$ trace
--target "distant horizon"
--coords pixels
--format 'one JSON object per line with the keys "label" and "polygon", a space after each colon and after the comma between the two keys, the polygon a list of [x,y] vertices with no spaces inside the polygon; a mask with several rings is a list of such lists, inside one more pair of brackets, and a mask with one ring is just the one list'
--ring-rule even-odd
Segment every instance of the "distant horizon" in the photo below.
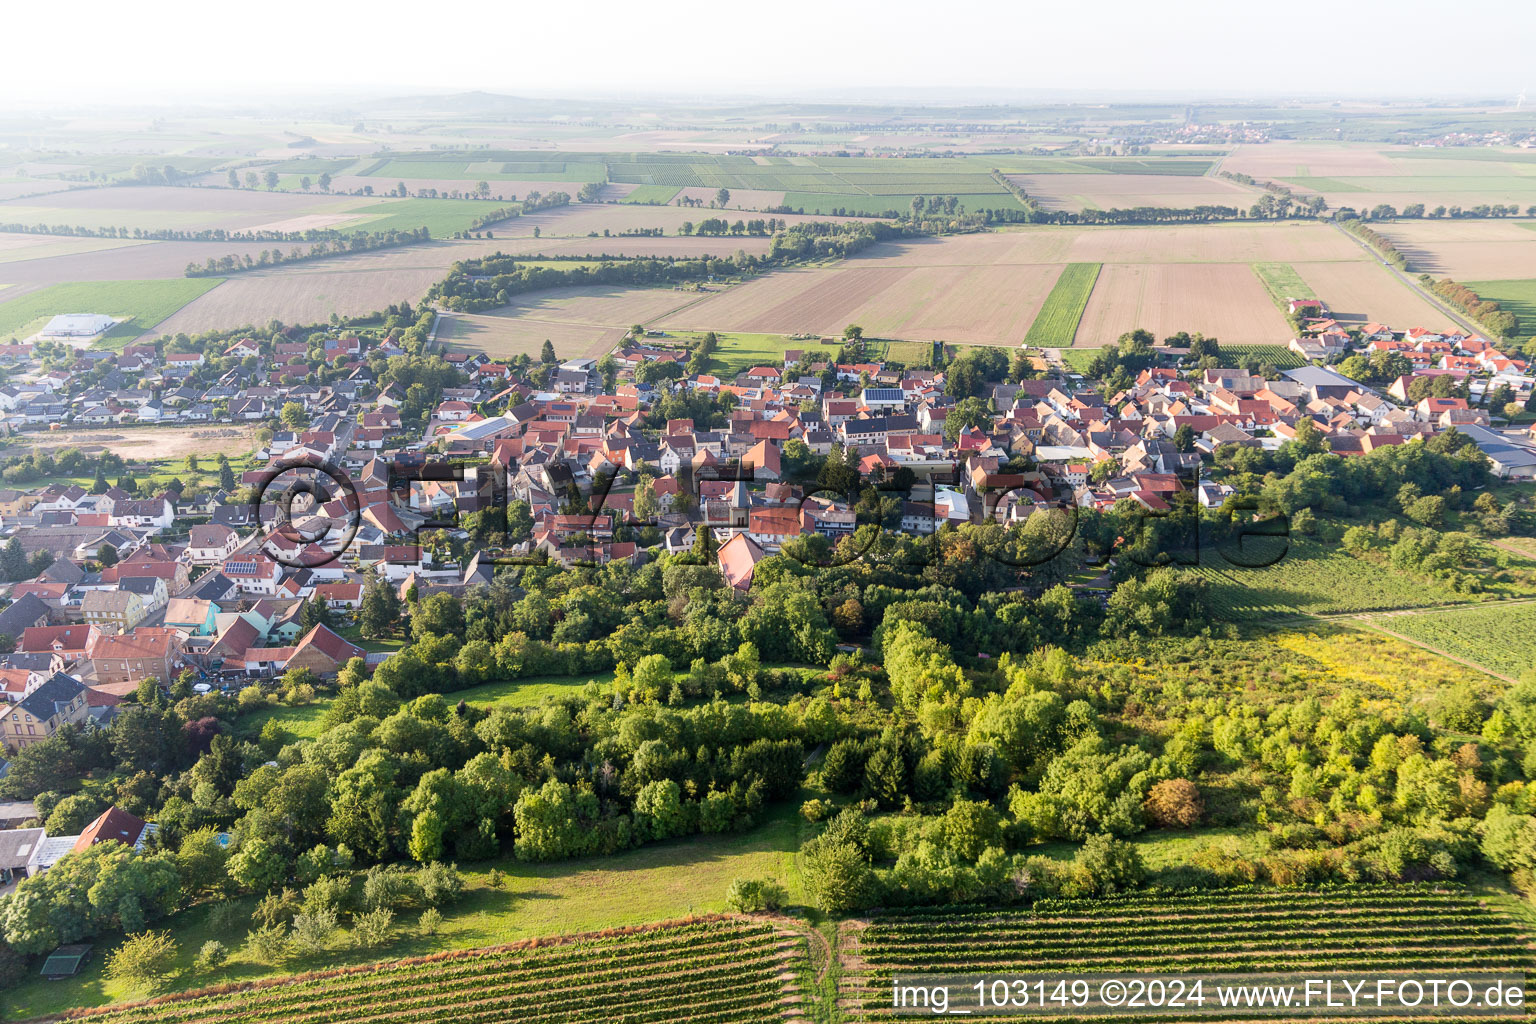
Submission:
{"label": "distant horizon", "polygon": [[823,107],[850,107],[874,110],[894,108],[986,110],[990,108],[1153,106],[1163,105],[1285,107],[1307,110],[1335,105],[1346,109],[1369,108],[1477,109],[1513,113],[1526,110],[1536,117],[1536,96],[1527,99],[1523,108],[1517,107],[1518,95],[1501,96],[1488,90],[1397,93],[1216,91],[1085,87],[1048,89],[1016,87],[869,85],[789,90],[761,89],[719,94],[706,99],[667,89],[621,92],[603,88],[586,89],[470,87],[425,85],[409,89],[387,86],[291,85],[221,94],[217,89],[199,91],[197,97],[179,96],[171,88],[147,88],[138,95],[115,89],[115,97],[91,99],[59,96],[51,101],[19,102],[0,97],[0,117],[119,115],[150,111],[195,115],[202,111],[246,114],[302,112],[305,108],[353,105],[378,108],[392,103],[479,96],[505,101],[599,103],[620,113],[654,105],[658,111],[727,111],[776,104],[796,105],[811,110]]}
{"label": "distant horizon", "polygon": [[163,0],[150,20],[135,8],[95,0],[66,7],[22,5],[7,14],[8,36],[19,42],[0,64],[0,104],[19,111],[68,104],[210,103],[282,96],[379,98],[482,90],[504,95],[548,97],[748,98],[785,101],[868,95],[1095,96],[1153,95],[1176,101],[1223,97],[1475,97],[1482,102],[1511,102],[1532,84],[1526,42],[1536,34],[1536,8],[1508,0],[1470,0],[1452,13],[1425,0],[1404,0],[1388,11],[1319,0],[1295,0],[1282,12],[1202,0],[1186,0],[1172,9],[1118,0],[1101,0],[1091,8],[954,0],[940,10],[916,0],[894,0],[877,13],[848,4],[787,0],[769,12],[724,10],[697,0],[680,0],[661,11],[603,0],[574,11],[533,5],[512,10],[480,0],[467,0],[442,17],[315,4],[297,19],[176,0]]}

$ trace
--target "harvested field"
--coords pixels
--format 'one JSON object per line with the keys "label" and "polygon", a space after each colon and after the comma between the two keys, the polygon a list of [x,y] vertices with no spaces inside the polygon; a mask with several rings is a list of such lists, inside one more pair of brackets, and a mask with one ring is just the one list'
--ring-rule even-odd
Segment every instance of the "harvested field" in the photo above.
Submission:
{"label": "harvested field", "polygon": [[561,357],[600,356],[616,346],[629,326],[637,322],[647,323],[698,300],[701,293],[661,288],[631,288],[594,286],[531,292],[518,296],[513,304],[488,313],[450,315],[451,333],[444,338],[451,348],[483,351],[495,358],[509,358],[523,352],[536,356],[547,338]]}
{"label": "harvested field", "polygon": [[7,200],[62,191],[68,188],[70,183],[62,181],[55,181],[32,179],[13,179],[0,181],[0,200]]}
{"label": "harvested field", "polygon": [[230,189],[180,187],[131,187],[123,186],[73,190],[30,199],[0,202],[0,222],[63,224],[91,227],[165,228],[191,230],[218,228],[242,229],[312,213],[334,213],[379,203],[376,199]]}
{"label": "harvested field", "polygon": [[152,279],[181,279],[188,262],[203,263],[208,256],[220,257],[227,254],[259,253],[262,248],[271,248],[258,243],[179,242],[133,242],[129,240],[69,239],[54,236],[6,235],[0,237],[36,239],[54,244],[97,243],[92,246],[50,255],[32,255],[9,262],[0,254],[0,261],[5,263],[0,278],[19,289],[30,290],[54,284],[96,280]]}
{"label": "harvested field", "polygon": [[1404,253],[1415,271],[1464,280],[1477,279],[1492,280],[1536,276],[1536,230],[1529,221],[1449,220],[1398,221],[1380,228]]}
{"label": "harvested field", "polygon": [[1454,324],[1446,315],[1402,283],[1386,268],[1374,262],[1353,263],[1295,264],[1294,269],[1326,304],[1335,318],[1352,322],[1378,321],[1402,329],[1415,326],[1437,329],[1449,328]]}
{"label": "harvested field", "polygon": [[[405,299],[416,304],[454,261],[495,252],[517,252],[524,247],[504,239],[473,239],[429,242],[406,247],[355,254],[234,275],[219,288],[186,306],[155,333],[191,332],[265,322],[274,317],[288,323],[308,324],[328,320],[330,314],[353,315],[370,313]],[[209,251],[226,252],[229,247],[210,246]]]}
{"label": "harvested field", "polygon": [[357,220],[357,216],[352,213],[334,213],[330,214],[308,214],[260,225],[253,226],[251,230],[256,231],[286,232],[299,232],[330,229]]}
{"label": "harvested field", "polygon": [[859,255],[858,260],[877,260],[884,266],[940,267],[945,266],[992,266],[1067,263],[1068,253],[1079,229],[1046,227],[1014,229],[985,233],[884,243],[869,248]]}
{"label": "harvested field", "polygon": [[42,235],[0,233],[0,263],[10,263],[131,246],[141,246],[149,243],[131,240],[76,238]]}
{"label": "harvested field", "polygon": [[1221,163],[1221,170],[1246,173],[1260,179],[1275,179],[1306,175],[1326,176],[1383,175],[1396,173],[1397,165],[1381,151],[1391,148],[1384,146],[1357,146],[1339,143],[1301,142],[1281,142],[1258,145],[1239,145]]}
{"label": "harvested field", "polygon": [[1047,174],[1008,176],[1048,210],[1063,210],[1159,207],[1181,208],[1202,205],[1249,206],[1254,198],[1255,192],[1219,178],[1198,176],[1121,174]]}
{"label": "harvested field", "polygon": [[523,352],[537,359],[545,340],[550,340],[559,358],[599,357],[611,350],[622,340],[626,328],[582,325],[541,320],[515,315],[488,313],[474,314],[458,313],[447,315],[439,326],[439,338],[450,351],[484,352],[494,360],[510,359]]}
{"label": "harvested field", "polygon": [[1091,347],[1113,343],[1123,332],[1144,327],[1161,338],[1181,330],[1200,333],[1234,343],[1283,343],[1290,338],[1290,328],[1249,266],[1241,264],[1105,264],[1076,333],[1074,346]]}
{"label": "harvested field", "polygon": [[731,257],[739,250],[756,255],[767,255],[772,241],[766,237],[740,237],[668,236],[619,238],[607,237],[567,239],[545,237],[537,240],[523,237],[505,243],[507,251],[567,255],[630,257],[654,256],[695,258],[706,256]]}
{"label": "harvested field", "polygon": [[504,311],[508,314],[555,322],[594,326],[617,326],[626,328],[635,323],[648,323],[680,308],[709,297],[715,293],[678,290],[665,286],[652,288],[597,285],[530,292],[517,296]]}
{"label": "harvested field", "polygon": [[[757,211],[779,206],[784,203],[785,193],[781,191],[754,189],[730,189],[729,208],[745,211]],[[702,209],[694,208],[690,211],[696,215],[708,215],[708,203],[714,200],[717,189],[705,187],[687,187],[681,189],[678,199],[685,198],[703,201],[707,205]]]}
{"label": "harvested field", "polygon": [[1313,222],[1235,223],[1159,226],[1114,226],[1079,228],[1066,257],[1070,262],[1137,263],[1237,263],[1345,260],[1358,261],[1366,258],[1359,247],[1341,233],[1325,225]]}
{"label": "harvested field", "polygon": [[[712,216],[727,216],[726,212],[712,211],[707,208],[656,207],[640,205],[606,204],[573,204],[567,207],[536,212],[497,226],[496,233],[517,236],[530,236],[535,226],[539,227],[542,237],[585,237],[594,232],[599,237],[605,229],[615,234],[621,231],[645,228],[663,228],[668,236],[675,236],[683,222],[697,223]],[[775,215],[790,223],[813,220],[835,220],[839,218],[792,215]]]}
{"label": "harvested field", "polygon": [[834,334],[850,323],[859,323],[871,335],[904,340],[943,340],[982,345],[1019,345],[1060,272],[1060,265],[970,266],[965,265],[905,267],[861,258],[834,268],[777,272],[703,300],[660,320],[664,328],[787,334],[805,333]]}

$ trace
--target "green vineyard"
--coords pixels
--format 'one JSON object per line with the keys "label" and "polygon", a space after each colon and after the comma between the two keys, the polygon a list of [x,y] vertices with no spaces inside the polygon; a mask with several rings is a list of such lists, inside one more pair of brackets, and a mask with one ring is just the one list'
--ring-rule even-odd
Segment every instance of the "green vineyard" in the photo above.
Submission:
{"label": "green vineyard", "polygon": [[[1033,911],[914,913],[879,916],[857,935],[850,957],[850,1014],[861,1021],[898,1019],[890,1009],[891,978],[923,973],[957,975],[1018,972],[1164,972],[1171,973],[1372,971],[1386,973],[1426,970],[1458,974],[1524,973],[1532,967],[1532,952],[1522,927],[1456,886],[1359,886],[1328,887],[1313,891],[1255,889],[1180,896],[1142,895],[1083,901],[1043,901]],[[1020,1015],[969,1019],[1019,1020]],[[1221,1019],[1243,1016],[1234,1010]]]}
{"label": "green vineyard", "polygon": [[[1350,555],[1343,551],[1299,536],[1292,538],[1282,557],[1272,565],[1261,568],[1245,568],[1227,561],[1218,550],[1202,549],[1200,567],[1192,570],[1208,580],[1210,605],[1218,618],[1240,621],[1265,621],[1305,614],[1338,614],[1381,611],[1477,601],[1476,597],[1458,593],[1439,581],[1412,576]],[[1234,555],[1234,560],[1260,561],[1272,555],[1271,541],[1262,539],[1252,542],[1252,550]]]}
{"label": "green vineyard", "polygon": [[767,924],[729,919],[709,919],[590,937],[536,941],[296,978],[77,1013],[71,1019],[96,1024],[286,1024],[331,1024],[367,1019],[372,1024],[632,1024],[741,1024],[784,1019],[796,967],[805,960],[805,940]]}
{"label": "green vineyard", "polygon": [[1517,676],[1536,662],[1536,604],[1519,604],[1444,610],[1420,614],[1397,616],[1381,619],[1381,626],[1453,655],[1473,661],[1510,676]]}

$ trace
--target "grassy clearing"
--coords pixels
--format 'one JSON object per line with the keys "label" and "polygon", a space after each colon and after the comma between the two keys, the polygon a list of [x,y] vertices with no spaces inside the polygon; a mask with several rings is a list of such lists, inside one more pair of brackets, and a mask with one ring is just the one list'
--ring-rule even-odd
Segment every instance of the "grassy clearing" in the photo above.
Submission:
{"label": "grassy clearing", "polygon": [[1073,263],[1065,266],[1025,336],[1024,343],[1038,347],[1066,348],[1072,345],[1080,321],[1100,272],[1101,263]]}
{"label": "grassy clearing", "polygon": [[494,682],[454,692],[444,696],[455,702],[460,700],[477,707],[500,705],[519,707],[536,706],[551,697],[568,697],[576,695],[591,681],[606,689],[612,682],[615,674],[608,672],[585,677],[548,676]]}
{"label": "grassy clearing", "polygon": [[681,191],[680,187],[663,185],[640,185],[619,201],[624,204],[641,205],[667,205]]}
{"label": "grassy clearing", "polygon": [[1315,294],[1290,264],[1280,263],[1254,263],[1252,269],[1279,308],[1284,312],[1288,300],[1294,298],[1316,298]]}
{"label": "grassy clearing", "polygon": [[[574,696],[592,680],[605,688],[613,682],[613,672],[585,676],[543,676],[493,682],[442,694],[450,704],[462,700],[477,707],[486,708],[496,705],[512,707],[533,707],[542,704],[547,698]],[[332,698],[322,698],[309,704],[297,707],[272,707],[240,717],[237,730],[243,736],[256,737],[269,721],[275,721],[295,738],[313,738],[322,732],[321,720]],[[355,629],[341,630],[341,635],[372,650],[396,650],[405,644],[403,640],[365,641],[355,635]]]}
{"label": "grassy clearing", "polygon": [[1379,623],[1382,627],[1448,653],[1510,676],[1518,676],[1536,663],[1536,605],[1524,604],[1511,606],[1486,606],[1382,617]]}
{"label": "grassy clearing", "polygon": [[22,339],[40,328],[54,315],[72,313],[98,313],[127,319],[110,330],[97,347],[121,348],[192,301],[223,282],[223,277],[185,279],[68,282],[57,284],[0,303],[0,336]]}
{"label": "grassy clearing", "polygon": [[254,739],[260,735],[268,722],[273,721],[294,739],[313,739],[319,736],[323,730],[322,718],[330,700],[323,700],[297,707],[272,707],[245,715],[240,718],[236,731],[242,738]]}
{"label": "grassy clearing", "polygon": [[[786,349],[810,349],[827,348],[815,340],[793,340],[784,335],[753,333],[730,333],[716,332],[719,344],[711,358],[708,372],[723,378],[731,378],[744,371],[760,365],[781,368]],[[695,341],[702,339],[706,332],[694,331],[668,331],[666,341],[684,339]]]}
{"label": "grassy clearing", "polygon": [[1086,373],[1092,362],[1103,350],[1098,348],[1090,349],[1066,349],[1061,352],[1062,361],[1071,372]]}

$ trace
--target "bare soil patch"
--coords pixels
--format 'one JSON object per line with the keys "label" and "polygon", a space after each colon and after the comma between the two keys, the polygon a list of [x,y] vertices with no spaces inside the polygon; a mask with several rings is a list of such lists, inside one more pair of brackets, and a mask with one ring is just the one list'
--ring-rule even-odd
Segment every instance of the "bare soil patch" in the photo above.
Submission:
{"label": "bare soil patch", "polygon": [[1414,270],[1464,280],[1498,280],[1536,277],[1536,231],[1526,219],[1518,222],[1498,221],[1398,221],[1381,229],[1405,254]]}
{"label": "bare soil patch", "polygon": [[1336,318],[1353,322],[1377,321],[1401,329],[1418,326],[1434,330],[1454,326],[1448,317],[1401,282],[1386,268],[1374,262],[1358,263],[1292,264],[1297,272],[1319,297],[1325,301]]}
{"label": "bare soil patch", "polygon": [[1285,343],[1291,337],[1291,329],[1248,264],[1108,264],[1103,266],[1076,333],[1074,346],[1095,347],[1113,343],[1123,332],[1144,327],[1161,338],[1181,330],[1203,333],[1231,343]]}
{"label": "bare soil patch", "polygon": [[230,456],[250,454],[256,447],[255,428],[212,424],[200,426],[138,426],[88,431],[76,430],[27,433],[22,440],[28,447],[49,450],[77,447],[88,453],[110,450],[132,460],[180,459],[191,453],[203,457],[225,454]]}
{"label": "bare soil patch", "polygon": [[1081,228],[1066,257],[1069,262],[1132,263],[1235,263],[1343,260],[1360,261],[1368,258],[1360,247],[1331,227],[1315,222],[1249,223],[1231,222],[1214,224],[1159,226],[1114,226]]}
{"label": "bare soil patch", "polygon": [[778,272],[710,297],[661,320],[662,327],[784,334],[807,333],[834,334],[850,323],[858,323],[874,336],[913,340],[939,340],[988,345],[1018,345],[1060,272],[1059,264],[902,266],[898,263],[860,259],[839,267]]}

